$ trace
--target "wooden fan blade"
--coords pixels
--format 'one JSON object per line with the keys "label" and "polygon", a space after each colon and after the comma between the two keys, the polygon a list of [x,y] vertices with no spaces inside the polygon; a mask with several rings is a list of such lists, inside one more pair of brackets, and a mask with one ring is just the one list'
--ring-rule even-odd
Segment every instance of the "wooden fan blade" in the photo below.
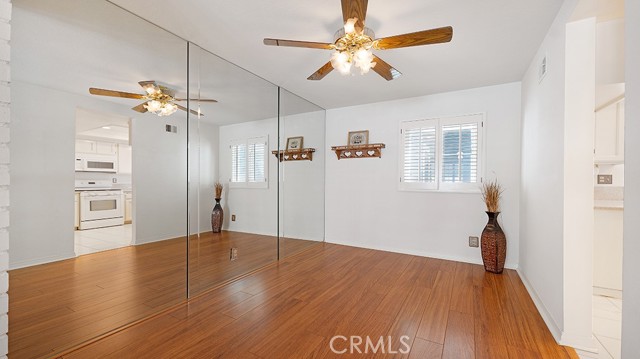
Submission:
{"label": "wooden fan blade", "polygon": [[311,80],[320,80],[333,70],[333,68],[331,64],[331,62],[328,62],[324,65],[318,70],[306,79]]}
{"label": "wooden fan blade", "polygon": [[315,42],[301,41],[291,40],[277,39],[265,38],[263,41],[265,45],[274,46],[298,47],[307,48],[326,49],[330,50],[334,48],[334,44]]}
{"label": "wooden fan blade", "polygon": [[145,102],[143,103],[138,105],[132,108],[132,110],[142,113],[145,113],[149,111],[143,106],[147,104],[147,102]]}
{"label": "wooden fan blade", "polygon": [[388,81],[398,78],[402,75],[399,71],[392,67],[387,63],[375,55],[373,60],[376,64],[372,69],[377,73]]}
{"label": "wooden fan blade", "polygon": [[187,110],[187,108],[177,104],[175,105],[181,110],[186,111],[184,112],[188,111],[192,114],[198,116],[196,115],[200,115],[202,117],[205,115],[202,113],[198,113],[197,111],[191,110]]}
{"label": "wooden fan blade", "polygon": [[103,96],[118,97],[122,98],[139,99],[143,99],[144,97],[143,95],[139,94],[125,92],[119,91],[110,90],[95,88],[90,88],[89,90],[90,94]]}
{"label": "wooden fan blade", "polygon": [[424,45],[441,43],[445,43],[451,41],[453,34],[453,28],[450,26],[440,28],[399,35],[378,39],[374,42],[374,48],[381,50]]}
{"label": "wooden fan blade", "polygon": [[[199,99],[195,97],[190,99],[193,101],[202,102],[210,102],[217,103],[218,101],[214,99]],[[187,101],[187,99],[179,98],[175,98],[174,101]]]}
{"label": "wooden fan blade", "polygon": [[353,25],[360,33],[364,28],[364,23],[365,23],[368,0],[342,0],[342,10],[344,23],[346,23],[348,19],[353,18],[357,18],[357,22]]}

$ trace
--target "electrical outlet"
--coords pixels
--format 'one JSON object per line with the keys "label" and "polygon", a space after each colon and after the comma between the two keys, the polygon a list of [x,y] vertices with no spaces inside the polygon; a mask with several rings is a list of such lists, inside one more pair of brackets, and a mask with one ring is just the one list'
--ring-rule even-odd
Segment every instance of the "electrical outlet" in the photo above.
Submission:
{"label": "electrical outlet", "polygon": [[612,175],[598,175],[597,178],[597,183],[600,184],[612,184]]}
{"label": "electrical outlet", "polygon": [[237,248],[232,247],[230,250],[230,261],[232,261],[236,260],[238,255],[238,251]]}
{"label": "electrical outlet", "polygon": [[236,216],[237,215],[233,214],[231,216],[231,221],[236,221]]}
{"label": "electrical outlet", "polygon": [[476,236],[469,236],[469,246],[472,247],[479,247],[479,238]]}

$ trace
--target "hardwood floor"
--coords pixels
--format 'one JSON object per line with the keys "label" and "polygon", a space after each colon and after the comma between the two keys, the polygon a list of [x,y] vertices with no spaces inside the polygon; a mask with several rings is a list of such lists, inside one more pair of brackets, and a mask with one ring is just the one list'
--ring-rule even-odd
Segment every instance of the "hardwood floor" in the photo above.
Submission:
{"label": "hardwood floor", "polygon": [[[62,261],[10,271],[9,308],[9,351],[11,359],[34,358],[46,358],[132,322],[142,319],[185,301],[187,296],[186,249],[185,239],[181,238],[101,252]],[[210,233],[192,237],[190,247],[190,291],[192,295],[276,260],[277,256],[276,237],[224,231],[219,234]],[[291,239],[281,239],[281,254],[294,253],[318,243]],[[232,246],[239,249],[238,260],[229,261],[229,250]]]}
{"label": "hardwood floor", "polygon": [[[322,358],[338,357],[381,358],[391,357],[417,359],[432,358],[576,358],[574,350],[556,344],[516,273],[507,269],[502,275],[486,273],[482,266],[322,243],[316,248],[285,259],[262,270],[201,295],[178,307],[63,356],[68,359],[91,358]],[[364,338],[358,347],[363,353],[351,353],[349,343],[356,335]],[[342,335],[333,341],[334,349],[347,352],[339,355],[331,350],[332,337]],[[403,343],[407,343],[411,351],[403,353]],[[373,346],[365,347],[367,335]],[[384,343],[373,352],[372,348],[380,342]]]}

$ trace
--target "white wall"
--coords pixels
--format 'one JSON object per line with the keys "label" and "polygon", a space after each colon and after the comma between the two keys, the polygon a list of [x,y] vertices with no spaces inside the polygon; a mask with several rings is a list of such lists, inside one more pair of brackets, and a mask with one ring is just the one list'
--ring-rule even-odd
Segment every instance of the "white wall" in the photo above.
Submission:
{"label": "white wall", "polygon": [[7,145],[10,141],[10,54],[11,22],[12,6],[10,0],[1,0],[0,5],[0,151],[1,155],[0,160],[0,357],[5,358],[8,351],[8,297],[7,293],[9,281],[7,270],[9,266],[9,215],[10,211],[9,204],[9,170],[10,164],[9,149]]}
{"label": "white wall", "polygon": [[[520,216],[520,242],[519,273],[544,319],[556,340],[560,340],[561,332],[564,325],[563,310],[563,269],[564,155],[565,73],[565,46],[566,24],[576,6],[577,0],[571,0],[564,3],[524,76],[522,83],[522,146]],[[547,61],[547,73],[541,82],[538,76],[539,64],[546,55]]]}
{"label": "white wall", "polygon": [[[508,244],[506,266],[513,268],[517,266],[519,249],[519,208],[520,174],[516,169],[520,167],[520,145],[521,87],[519,83],[501,85],[331,110],[327,110],[326,153],[326,242],[335,243],[477,263],[481,263],[480,249],[468,247],[468,236],[479,236],[487,222],[484,205],[480,193],[457,193],[411,192],[398,190],[399,134],[399,121],[433,118],[482,112],[486,114],[485,129],[485,175],[490,178],[497,177],[505,189],[502,204],[501,224],[506,234]],[[369,143],[385,143],[381,158],[338,160],[329,147],[336,145],[345,145],[349,130],[370,130]]]}
{"label": "white wall", "polygon": [[625,165],[624,224],[623,287],[622,359],[629,359],[640,358],[640,293],[640,230],[640,173],[640,133],[640,67],[636,65],[640,63],[640,0],[626,0],[625,5],[625,63],[630,65],[625,70],[626,93],[625,122]]}
{"label": "white wall", "polygon": [[214,196],[215,198],[214,183],[219,180],[218,170],[219,152],[220,148],[219,141],[219,126],[203,122],[192,118],[190,124],[190,166],[189,170],[190,174],[190,211],[191,225],[190,229],[192,233],[204,232],[211,231],[211,212],[215,204]]}
{"label": "white wall", "polygon": [[[131,124],[133,203],[133,222],[135,237],[135,244],[139,244],[180,237],[184,237],[187,232],[187,135],[186,117],[181,113],[177,113],[171,116],[163,117],[148,114],[131,119]],[[165,132],[166,124],[177,126],[177,133]]]}
{"label": "white wall", "polygon": [[281,143],[280,148],[285,148],[287,137],[304,136],[303,142],[304,148],[316,148],[312,161],[285,161],[280,164],[280,188],[280,233],[282,237],[320,241],[324,240],[324,231],[325,173],[325,111],[313,112],[281,117]]}
{"label": "white wall", "polygon": [[595,125],[596,49],[596,17],[568,23],[566,29],[565,98],[564,131],[564,198],[563,229],[564,245],[563,249],[564,297],[564,324],[561,342],[579,349],[594,350],[595,346],[592,336],[593,253],[594,243],[594,187],[593,177]]}
{"label": "white wall", "polygon": [[[277,189],[278,163],[271,151],[277,149],[278,128],[276,118],[271,119],[248,122],[233,125],[221,126],[219,130],[220,136],[219,166],[220,180],[225,186],[221,203],[224,211],[224,218],[223,229],[227,230],[277,236]],[[231,158],[229,141],[238,139],[263,136],[268,135],[268,188],[229,188],[229,181],[231,174]],[[231,221],[231,214],[236,214],[236,222]]]}

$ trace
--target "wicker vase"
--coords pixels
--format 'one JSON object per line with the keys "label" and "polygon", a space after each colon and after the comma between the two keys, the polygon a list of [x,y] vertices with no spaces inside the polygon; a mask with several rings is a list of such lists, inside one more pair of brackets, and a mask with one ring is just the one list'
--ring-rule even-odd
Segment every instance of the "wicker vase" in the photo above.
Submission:
{"label": "wicker vase", "polygon": [[499,224],[497,219],[500,212],[487,212],[488,218],[488,222],[483,231],[481,237],[481,249],[484,266],[486,271],[499,274],[503,272],[506,255],[506,238],[504,233]]}
{"label": "wicker vase", "polygon": [[223,221],[223,210],[220,204],[220,202],[221,198],[215,198],[216,203],[212,211],[211,217],[211,221],[212,229],[213,233],[220,233]]}

